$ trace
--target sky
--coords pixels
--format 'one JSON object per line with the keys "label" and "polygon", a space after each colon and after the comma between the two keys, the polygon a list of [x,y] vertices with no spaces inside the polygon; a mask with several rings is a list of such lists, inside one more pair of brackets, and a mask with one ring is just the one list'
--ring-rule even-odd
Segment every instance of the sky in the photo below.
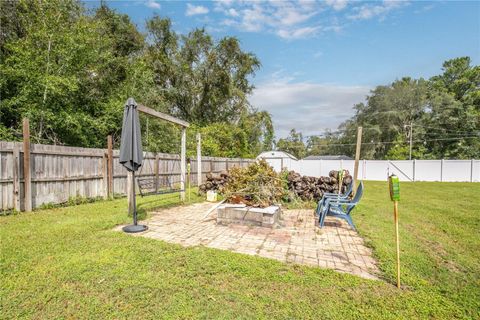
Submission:
{"label": "sky", "polygon": [[[254,53],[261,61],[262,67],[252,79],[255,89],[249,100],[256,108],[271,112],[274,124],[276,138],[286,137],[292,127],[306,135],[318,135],[329,129],[335,130],[339,124],[354,115],[353,105],[364,101],[370,90],[379,85],[386,85],[404,76],[428,78],[441,72],[442,63],[446,60],[462,56],[471,56],[474,65],[480,64],[480,1],[372,1],[368,2],[341,0],[261,1],[166,1],[146,0],[142,1],[107,1],[108,5],[119,12],[128,14],[140,30],[145,30],[145,21],[154,15],[171,18],[175,32],[185,34],[197,27],[204,27],[216,40],[228,36],[235,36],[240,40],[243,50]],[[99,2],[91,1],[86,4],[91,8],[98,6]]]}

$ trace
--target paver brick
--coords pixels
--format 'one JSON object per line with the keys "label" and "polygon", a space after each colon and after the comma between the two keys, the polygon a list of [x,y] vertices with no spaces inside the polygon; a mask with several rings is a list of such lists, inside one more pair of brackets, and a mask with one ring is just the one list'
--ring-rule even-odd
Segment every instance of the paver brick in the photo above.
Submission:
{"label": "paver brick", "polygon": [[[281,227],[273,229],[263,227],[232,224],[218,225],[212,217],[205,219],[204,214],[214,205],[210,203],[202,203],[189,206],[183,206],[161,210],[153,213],[150,219],[143,222],[150,228],[145,232],[137,235],[188,246],[195,246],[202,245],[213,248],[251,255],[256,255],[289,263],[303,264],[325,268],[335,269],[340,272],[347,272],[364,278],[375,279],[379,271],[370,249],[364,246],[364,240],[343,221],[330,217],[326,218],[325,226],[321,229],[317,226],[312,210],[286,210],[282,211]],[[120,231],[122,226],[118,226],[116,230]]]}

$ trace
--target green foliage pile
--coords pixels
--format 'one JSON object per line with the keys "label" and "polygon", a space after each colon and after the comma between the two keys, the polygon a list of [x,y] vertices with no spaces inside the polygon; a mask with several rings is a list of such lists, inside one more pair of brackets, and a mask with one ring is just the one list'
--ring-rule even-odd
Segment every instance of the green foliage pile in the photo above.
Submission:
{"label": "green foliage pile", "polygon": [[227,202],[234,203],[243,203],[249,206],[260,207],[266,207],[280,203],[287,191],[284,182],[281,177],[266,161],[262,159],[253,163],[248,166],[243,168],[239,167],[234,167],[229,170],[229,175],[228,180],[223,190]]}
{"label": "green foliage pile", "polygon": [[[105,147],[107,135],[113,134],[115,145],[119,144],[124,102],[130,96],[150,107],[190,122],[202,133],[206,135],[207,147],[203,155],[245,157],[255,155],[266,149],[272,149],[273,131],[270,115],[251,106],[246,97],[252,92],[253,86],[249,80],[260,67],[260,62],[254,54],[242,50],[238,39],[229,36],[215,41],[204,29],[195,29],[184,35],[176,34],[169,19],[156,16],[147,21],[145,33],[140,32],[127,15],[117,13],[104,2],[88,13],[82,2],[73,0],[20,0],[22,1],[0,1],[0,20],[2,28],[0,35],[0,72],[0,140],[15,140],[20,138],[22,117],[30,117],[32,141],[36,143],[59,144],[87,147]],[[151,151],[179,153],[179,129],[160,120],[148,120],[142,116],[141,121],[145,147]]]}

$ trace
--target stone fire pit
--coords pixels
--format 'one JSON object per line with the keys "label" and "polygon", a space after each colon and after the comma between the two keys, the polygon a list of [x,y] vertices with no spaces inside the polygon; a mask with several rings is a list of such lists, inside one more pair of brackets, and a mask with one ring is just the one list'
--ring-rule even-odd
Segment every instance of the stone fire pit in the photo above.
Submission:
{"label": "stone fire pit", "polygon": [[232,224],[237,224],[273,228],[278,226],[281,215],[281,210],[279,206],[271,206],[264,208],[247,207],[245,204],[225,204],[217,207],[217,223],[225,225]]}

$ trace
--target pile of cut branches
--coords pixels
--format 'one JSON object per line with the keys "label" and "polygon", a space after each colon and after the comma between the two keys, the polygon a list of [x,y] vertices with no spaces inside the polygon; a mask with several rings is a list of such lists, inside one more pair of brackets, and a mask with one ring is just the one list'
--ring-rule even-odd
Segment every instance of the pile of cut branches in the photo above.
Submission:
{"label": "pile of cut branches", "polygon": [[267,162],[263,159],[253,163],[248,166],[243,168],[238,167],[234,167],[229,170],[227,182],[223,187],[223,193],[228,203],[241,203],[255,207],[266,207],[280,203],[286,192],[281,178]]}

